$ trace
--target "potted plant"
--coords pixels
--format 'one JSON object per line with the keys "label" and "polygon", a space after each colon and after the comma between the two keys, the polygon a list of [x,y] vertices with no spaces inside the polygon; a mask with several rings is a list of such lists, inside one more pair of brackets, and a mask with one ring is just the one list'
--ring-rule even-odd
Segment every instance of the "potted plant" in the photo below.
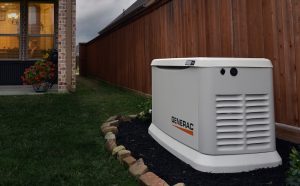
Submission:
{"label": "potted plant", "polygon": [[35,63],[35,64],[26,69],[25,70],[24,75],[21,77],[24,84],[31,85],[32,85],[34,90],[37,92],[46,92],[49,88],[50,82],[53,82],[55,78],[55,74],[56,70],[55,69],[55,65],[50,61],[40,60],[36,62]]}

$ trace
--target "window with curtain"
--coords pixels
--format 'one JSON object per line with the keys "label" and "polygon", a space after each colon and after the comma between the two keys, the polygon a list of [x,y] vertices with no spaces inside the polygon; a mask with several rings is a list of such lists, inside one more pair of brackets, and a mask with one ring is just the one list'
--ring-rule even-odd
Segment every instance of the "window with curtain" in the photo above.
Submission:
{"label": "window with curtain", "polygon": [[27,45],[28,50],[27,57],[32,59],[37,58],[41,58],[47,50],[55,48],[54,47],[54,42],[55,38],[54,33],[54,4],[50,3],[29,3],[28,8],[28,47]]}
{"label": "window with curtain", "polygon": [[16,2],[0,2],[0,59],[17,59],[19,58],[20,38],[20,3]]}

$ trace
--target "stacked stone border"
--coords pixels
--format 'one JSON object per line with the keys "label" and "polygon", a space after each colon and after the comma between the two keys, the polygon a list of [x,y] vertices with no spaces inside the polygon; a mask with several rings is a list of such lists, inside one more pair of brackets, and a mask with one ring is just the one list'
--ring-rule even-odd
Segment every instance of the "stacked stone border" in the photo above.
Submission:
{"label": "stacked stone border", "polygon": [[[105,139],[105,147],[107,151],[119,161],[122,165],[126,167],[131,175],[136,178],[141,186],[170,186],[167,182],[154,173],[148,170],[148,166],[144,164],[143,158],[137,159],[132,156],[131,152],[123,145],[117,145],[116,140],[116,135],[118,132],[118,126],[124,122],[130,122],[134,119],[144,114],[141,113],[137,115],[122,116],[120,115],[111,116],[101,125],[100,130]],[[173,186],[185,186],[185,183],[178,183]]]}

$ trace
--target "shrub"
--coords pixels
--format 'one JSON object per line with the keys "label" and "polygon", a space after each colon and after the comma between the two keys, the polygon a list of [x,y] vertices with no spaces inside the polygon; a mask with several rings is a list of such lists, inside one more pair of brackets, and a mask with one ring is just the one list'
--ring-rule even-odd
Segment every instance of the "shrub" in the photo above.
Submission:
{"label": "shrub", "polygon": [[144,121],[150,121],[152,116],[152,101],[151,99],[147,99],[147,100],[143,102],[138,105],[138,108],[141,109],[141,113],[138,116],[138,118]]}
{"label": "shrub", "polygon": [[291,152],[289,156],[290,161],[289,162],[290,167],[287,173],[287,185],[292,186],[299,186],[300,182],[300,155],[299,151],[297,151],[295,147],[294,147]]}
{"label": "shrub", "polygon": [[39,61],[38,61],[33,65],[26,69],[25,70],[24,75],[21,77],[24,84],[32,85],[37,84],[44,82],[46,82],[53,81],[55,77],[55,71],[56,73],[55,66],[52,62],[48,61],[41,60]]}

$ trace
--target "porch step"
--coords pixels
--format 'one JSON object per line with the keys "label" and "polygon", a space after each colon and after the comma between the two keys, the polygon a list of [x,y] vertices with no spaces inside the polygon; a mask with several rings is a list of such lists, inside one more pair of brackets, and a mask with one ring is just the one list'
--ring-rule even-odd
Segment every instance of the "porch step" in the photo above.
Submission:
{"label": "porch step", "polygon": [[[11,85],[9,86],[0,86],[0,96],[6,96],[23,95],[36,95],[45,94],[43,93],[36,93],[33,89],[31,85]],[[49,89],[47,93],[58,93],[58,86],[56,85],[52,85],[54,86],[50,89]]]}

